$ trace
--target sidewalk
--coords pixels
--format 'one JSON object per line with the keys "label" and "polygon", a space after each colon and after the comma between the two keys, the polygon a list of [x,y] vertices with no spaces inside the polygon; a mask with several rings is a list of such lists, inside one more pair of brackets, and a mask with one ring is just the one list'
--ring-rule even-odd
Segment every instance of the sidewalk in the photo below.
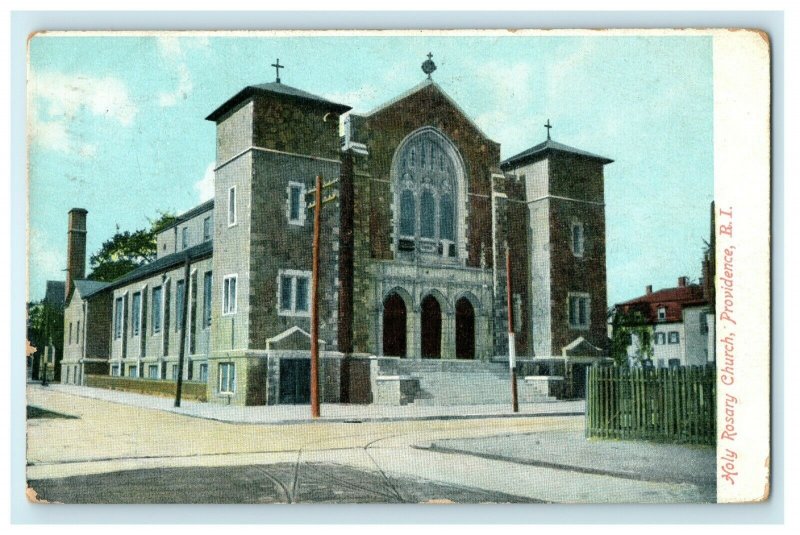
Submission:
{"label": "sidewalk", "polygon": [[[509,405],[423,406],[408,405],[400,406],[331,404],[322,402],[319,421],[332,422],[378,422],[412,420],[436,420],[550,416],[568,416],[585,414],[585,401],[579,400],[520,404],[519,413],[513,413]],[[306,405],[231,406],[183,400],[180,408],[174,408],[174,399],[112,390],[71,385],[53,384],[43,387],[38,383],[29,383],[28,388],[46,388],[67,394],[149,409],[171,412],[188,416],[232,423],[255,424],[284,424],[307,423],[311,420],[310,407]]]}
{"label": "sidewalk", "polygon": [[436,440],[427,444],[418,444],[418,448],[447,453],[457,453],[527,465],[546,467],[583,473],[604,475],[633,480],[672,483],[688,483],[700,487],[712,502],[715,495],[716,483],[715,447],[704,446],[604,439],[586,439],[580,431],[549,431],[542,432],[474,438]]}

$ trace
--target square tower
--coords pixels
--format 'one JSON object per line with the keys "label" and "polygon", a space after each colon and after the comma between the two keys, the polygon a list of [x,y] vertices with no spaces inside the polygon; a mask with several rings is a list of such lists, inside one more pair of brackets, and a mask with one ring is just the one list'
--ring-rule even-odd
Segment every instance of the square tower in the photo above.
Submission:
{"label": "square tower", "polygon": [[561,356],[568,347],[581,346],[599,354],[606,349],[606,310],[607,302],[604,179],[604,166],[614,161],[550,140],[549,135],[546,141],[504,161],[501,169],[519,177],[525,184],[529,218],[530,254],[530,292],[531,346],[535,357]]}

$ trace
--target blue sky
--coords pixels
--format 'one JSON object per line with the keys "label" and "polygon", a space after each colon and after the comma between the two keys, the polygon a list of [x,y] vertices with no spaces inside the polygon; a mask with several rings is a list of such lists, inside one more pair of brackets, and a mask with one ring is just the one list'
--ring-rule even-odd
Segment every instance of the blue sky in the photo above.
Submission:
{"label": "blue sky", "polygon": [[282,82],[351,106],[365,112],[423,81],[420,65],[430,50],[438,68],[432,77],[492,139],[500,143],[504,159],[544,140],[544,121],[551,119],[553,140],[615,159],[606,169],[607,267],[610,304],[639,296],[647,284],[660,287],[674,286],[679,275],[698,279],[704,238],[708,239],[708,206],[713,197],[713,107],[711,37],[533,36],[434,37],[430,36],[219,37],[38,36],[29,43],[29,288],[31,300],[42,298],[46,279],[63,279],[66,253],[66,221],[68,209],[81,206],[89,211],[87,257],[116,231],[142,228],[162,210],[181,213],[209,197],[215,149],[214,125],[203,118],[243,86],[274,81],[273,61],[280,57]]}

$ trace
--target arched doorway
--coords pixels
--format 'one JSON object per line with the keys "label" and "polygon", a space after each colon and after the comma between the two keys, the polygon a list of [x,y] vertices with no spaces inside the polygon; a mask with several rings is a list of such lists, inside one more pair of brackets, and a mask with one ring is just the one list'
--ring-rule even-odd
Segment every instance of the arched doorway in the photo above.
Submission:
{"label": "arched doorway", "polygon": [[406,305],[402,297],[396,293],[392,293],[385,299],[383,307],[383,355],[388,356],[396,356],[405,357],[407,345],[406,334],[406,321],[407,323]]}
{"label": "arched doorway", "polygon": [[456,313],[456,357],[459,359],[475,359],[475,318],[474,309],[471,303],[466,297],[462,297],[456,303],[455,311]]}
{"label": "arched doorway", "polygon": [[441,358],[441,344],[442,322],[441,308],[438,301],[431,294],[423,299],[421,306],[421,354],[422,358]]}

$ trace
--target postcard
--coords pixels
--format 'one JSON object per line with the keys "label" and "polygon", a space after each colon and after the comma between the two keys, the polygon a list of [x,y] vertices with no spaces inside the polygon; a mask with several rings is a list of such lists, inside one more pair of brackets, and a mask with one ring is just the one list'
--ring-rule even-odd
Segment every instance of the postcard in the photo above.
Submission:
{"label": "postcard", "polygon": [[765,501],[770,493],[770,35],[750,29],[576,30],[245,32],[39,32],[28,38],[28,219],[27,496],[35,504],[248,503],[723,503]]}

